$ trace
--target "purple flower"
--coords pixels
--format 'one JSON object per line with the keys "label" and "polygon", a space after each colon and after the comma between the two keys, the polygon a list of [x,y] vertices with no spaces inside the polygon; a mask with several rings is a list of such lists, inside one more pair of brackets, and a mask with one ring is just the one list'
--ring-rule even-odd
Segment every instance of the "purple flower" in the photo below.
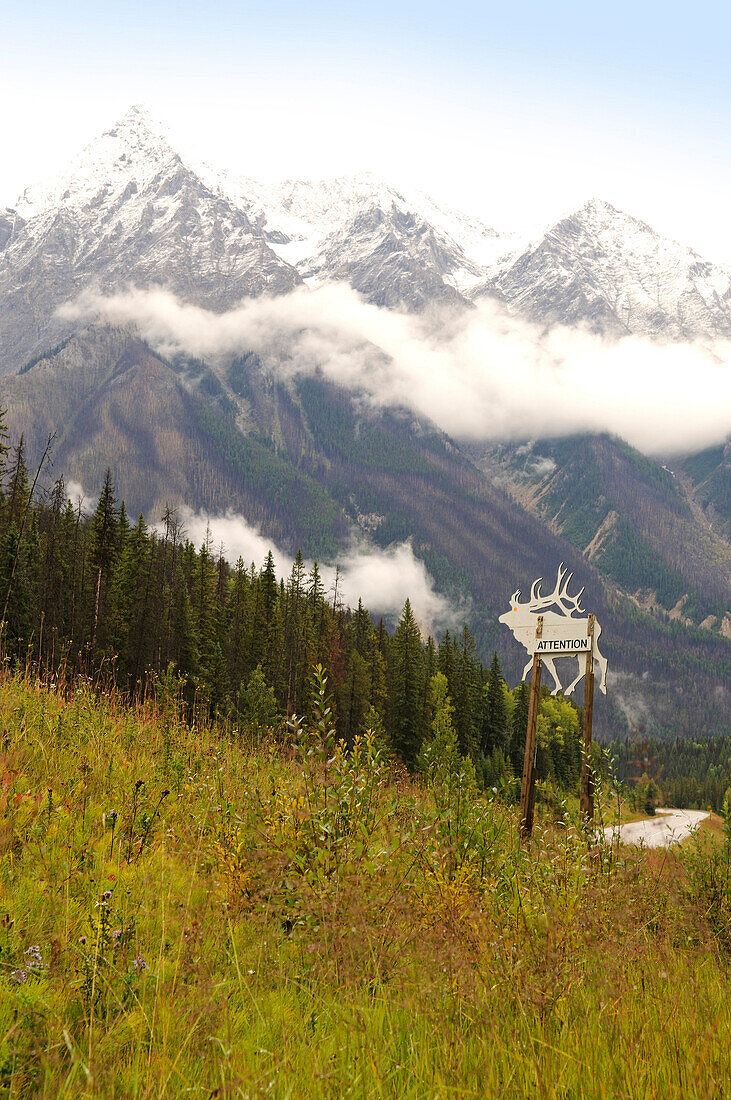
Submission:
{"label": "purple flower", "polygon": [[122,929],[114,929],[111,934],[112,939],[116,945],[121,939],[122,933]]}
{"label": "purple flower", "polygon": [[28,961],[27,966],[33,970],[39,970],[43,969],[43,962],[39,945],[33,945],[25,950],[24,955]]}
{"label": "purple flower", "polygon": [[10,979],[18,984],[22,984],[26,982],[28,977],[28,971],[20,969],[13,971],[10,975]]}
{"label": "purple flower", "polygon": [[133,961],[131,965],[134,970],[139,971],[149,968],[143,956],[140,953]]}
{"label": "purple flower", "polygon": [[85,945],[87,941],[87,940],[86,936],[82,935],[83,936],[80,936],[78,941],[80,945]]}
{"label": "purple flower", "polygon": [[112,894],[110,890],[105,890],[102,895],[102,900],[108,900],[111,898]]}

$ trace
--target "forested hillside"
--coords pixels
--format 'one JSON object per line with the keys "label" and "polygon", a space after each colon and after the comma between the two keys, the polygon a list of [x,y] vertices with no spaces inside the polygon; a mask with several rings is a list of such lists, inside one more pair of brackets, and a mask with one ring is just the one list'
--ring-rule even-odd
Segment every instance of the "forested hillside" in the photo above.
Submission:
{"label": "forested hillside", "polygon": [[[24,432],[28,465],[37,463],[48,433],[55,430],[54,470],[98,493],[107,467],[112,468],[118,495],[153,523],[183,502],[212,514],[235,510],[293,557],[299,547],[307,559],[336,560],[354,534],[384,548],[408,537],[436,583],[463,611],[481,661],[488,663],[497,648],[507,676],[515,682],[523,668],[523,652],[497,623],[511,592],[538,576],[551,577],[563,559],[591,593],[592,608],[600,617],[616,687],[596,717],[598,733],[608,737],[626,733],[625,711],[641,710],[657,735],[721,732],[726,718],[725,672],[730,648],[724,639],[687,621],[637,606],[581,556],[580,551],[529,514],[479,470],[459,446],[429,424],[399,410],[379,410],[319,377],[296,377],[287,383],[272,377],[252,354],[211,366],[185,357],[167,361],[133,335],[119,330],[89,328],[3,384],[13,438]],[[718,573],[707,567],[717,586],[706,598],[718,612]]]}
{"label": "forested hillside", "polygon": [[[335,705],[333,723],[347,744],[369,727],[411,768],[415,766],[434,706],[434,677],[440,673],[452,702],[460,753],[472,761],[484,783],[503,782],[521,773],[527,702],[526,685],[509,692],[496,655],[488,672],[480,662],[466,626],[458,637],[422,638],[408,601],[393,636],[360,605],[354,610],[344,607],[334,592],[326,592],[316,561],[309,569],[298,551],[289,578],[277,577],[271,552],[261,567],[240,560],[232,568],[207,540],[198,550],[183,535],[174,513],[167,513],[162,531],[150,530],[142,517],[131,525],[123,504],[118,507],[111,476],[108,472],[95,512],[88,520],[66,497],[62,481],[56,483],[46,503],[32,504],[21,444],[12,453],[0,515],[2,546],[0,581],[5,601],[3,651],[9,662],[90,677],[97,685],[112,684],[132,696],[142,694],[162,676],[170,678],[189,706],[204,704],[210,712],[266,727],[308,712],[308,683],[313,665],[326,667]],[[576,784],[580,767],[578,711],[567,700],[545,699],[541,722],[540,777],[565,785]]]}
{"label": "forested hillside", "polygon": [[731,788],[731,736],[714,737],[701,740],[690,738],[665,741],[645,737],[638,731],[633,738],[611,743],[607,749],[614,760],[618,779],[629,787],[648,779],[653,782],[663,803],[670,806],[724,812],[725,802]]}
{"label": "forested hillside", "polygon": [[709,448],[695,455],[681,457],[676,463],[679,473],[685,480],[694,501],[701,506],[710,525],[727,539],[731,539],[731,440],[724,445]]}
{"label": "forested hillside", "polygon": [[[678,477],[668,467],[652,461],[622,441],[607,435],[583,435],[537,441],[527,445],[504,445],[484,451],[478,461],[493,477],[502,479],[516,499],[545,521],[583,553],[589,562],[637,600],[641,606],[659,606],[674,616],[716,630],[731,631],[731,619],[723,626],[730,607],[731,545],[695,510]],[[705,485],[720,467],[720,454],[714,451],[705,461],[687,459],[680,469],[694,470]]]}

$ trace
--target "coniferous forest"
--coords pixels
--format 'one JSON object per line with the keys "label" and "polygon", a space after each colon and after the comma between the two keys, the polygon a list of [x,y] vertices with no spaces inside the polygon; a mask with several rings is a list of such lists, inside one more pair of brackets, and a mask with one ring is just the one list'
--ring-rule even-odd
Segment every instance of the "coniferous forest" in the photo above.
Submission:
{"label": "coniferous forest", "polygon": [[[336,732],[348,744],[367,729],[377,732],[385,747],[413,771],[434,713],[435,674],[444,676],[460,753],[471,761],[482,785],[506,785],[514,795],[522,770],[528,703],[528,685],[507,686],[497,652],[488,668],[480,662],[470,630],[423,638],[408,599],[397,625],[374,620],[360,601],[355,609],[344,606],[335,586],[327,591],[316,561],[308,565],[298,551],[288,576],[277,576],[271,551],[263,563],[229,562],[209,537],[199,548],[190,541],[176,512],[168,508],[155,526],[128,516],[109,469],[92,515],[68,498],[63,479],[43,488],[43,463],[29,471],[22,437],[14,447],[2,444],[2,498],[0,502],[0,587],[3,655],[6,663],[88,677],[98,687],[113,685],[132,698],[173,685],[182,704],[245,726],[278,727],[308,716],[310,676],[317,664],[328,670]],[[641,737],[613,741],[608,748],[618,778],[630,788],[644,777],[656,783],[659,797],[673,805],[721,811],[731,777],[731,740],[723,736],[699,741],[646,741]],[[572,700],[550,696],[544,685],[538,726],[537,779],[555,789],[575,789],[581,768],[580,712]]]}
{"label": "coniferous forest", "polygon": [[[134,521],[117,498],[112,474],[108,470],[96,507],[89,517],[68,499],[62,479],[42,495],[26,469],[22,439],[6,456],[5,490],[0,511],[2,550],[0,589],[5,604],[3,650],[6,662],[90,677],[100,688],[112,684],[134,698],[172,679],[183,704],[250,725],[273,726],[295,716],[308,717],[310,671],[318,664],[327,670],[333,695],[335,728],[347,745],[367,728],[375,731],[408,768],[414,769],[434,707],[433,676],[444,675],[460,752],[472,761],[481,780],[488,786],[521,776],[528,692],[524,683],[509,691],[497,655],[486,669],[476,655],[475,644],[466,626],[458,635],[446,631],[439,641],[422,637],[408,599],[394,631],[373,620],[360,601],[355,609],[342,606],[335,591],[326,591],[316,562],[307,566],[298,552],[288,577],[277,577],[271,551],[262,565],[228,562],[209,539],[197,548],[188,539],[175,513],[168,510],[154,530],[140,516]],[[564,786],[578,783],[581,759],[579,716],[574,704],[545,692],[539,726],[538,777]]]}

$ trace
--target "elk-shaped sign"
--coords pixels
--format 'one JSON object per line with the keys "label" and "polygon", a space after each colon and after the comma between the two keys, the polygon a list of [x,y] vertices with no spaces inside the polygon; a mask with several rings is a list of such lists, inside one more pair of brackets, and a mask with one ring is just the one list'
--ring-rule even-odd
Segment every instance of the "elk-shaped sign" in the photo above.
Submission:
{"label": "elk-shaped sign", "polygon": [[[541,590],[542,577],[533,582],[530,599],[520,603],[520,589],[511,596],[511,610],[499,617],[499,622],[509,626],[515,637],[525,648],[531,657],[524,669],[522,679],[525,679],[531,667],[534,655],[539,655],[551,673],[555,684],[552,694],[556,695],[562,688],[553,661],[557,656],[577,656],[579,665],[578,674],[564,693],[570,696],[585,673],[586,661],[581,659],[591,652],[601,669],[600,690],[606,695],[607,661],[597,648],[601,629],[600,624],[593,619],[593,631],[589,634],[590,622],[588,617],[580,618],[574,616],[575,611],[579,616],[585,611],[579,604],[584,587],[573,597],[568,596],[568,586],[573,576],[561,563],[558,568],[556,585],[552,593],[544,595]],[[539,638],[536,630],[538,616],[542,616],[542,630]]]}

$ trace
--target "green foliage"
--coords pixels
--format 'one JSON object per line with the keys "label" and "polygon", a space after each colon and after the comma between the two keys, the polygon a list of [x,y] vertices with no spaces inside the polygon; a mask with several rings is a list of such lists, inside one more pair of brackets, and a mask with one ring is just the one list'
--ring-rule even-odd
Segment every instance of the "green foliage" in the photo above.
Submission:
{"label": "green foliage", "polygon": [[240,694],[239,709],[244,720],[251,728],[261,728],[272,727],[278,721],[279,715],[277,703],[273,689],[266,681],[261,664],[258,664],[252,672],[247,684],[242,689]]}
{"label": "green foliage", "polygon": [[448,683],[443,673],[437,672],[430,680],[430,702],[433,713],[429,737],[422,744],[417,764],[427,786],[433,793],[442,814],[458,827],[466,804],[474,800],[477,790],[474,765],[470,757],[461,755],[456,732],[453,724],[454,708],[448,695]]}
{"label": "green foliage", "polygon": [[509,747],[510,735],[509,696],[499,663],[497,652],[495,651],[484,690],[484,715],[482,725],[481,747],[483,755],[488,758],[494,750],[504,751]]}
{"label": "green foliage", "polygon": [[647,774],[661,790],[663,803],[680,808],[711,810],[717,813],[723,812],[724,800],[731,778],[731,737],[720,736],[702,739],[689,738],[665,741],[654,738],[636,737],[610,743],[608,748],[616,762],[617,773],[620,781],[629,786],[636,784]]}
{"label": "green foliage", "polygon": [[[332,735],[327,679],[320,668],[312,683],[314,724],[301,723],[302,737],[280,748],[273,740],[243,740],[226,721],[182,717],[183,687],[172,672],[162,676],[158,698],[125,706],[114,692],[97,696],[79,679],[70,690],[46,690],[34,676],[0,675],[0,722],[4,731],[0,767],[0,1096],[288,1096],[296,1100],[327,1096],[551,1096],[656,1096],[687,1100],[723,1095],[731,1072],[731,989],[728,968],[728,865],[725,847],[688,849],[688,854],[592,851],[568,813],[559,827],[541,816],[530,847],[517,841],[517,811],[483,796],[461,778],[444,673],[432,675],[432,735],[449,748],[450,766],[435,785],[408,780],[397,766],[392,771],[368,735],[309,752]],[[647,1052],[648,1034],[667,1038]]]}
{"label": "green foliage", "polygon": [[421,701],[423,689],[423,671],[421,637],[410,604],[407,598],[392,645],[392,739],[395,752],[400,755],[407,767],[414,767],[423,734]]}

